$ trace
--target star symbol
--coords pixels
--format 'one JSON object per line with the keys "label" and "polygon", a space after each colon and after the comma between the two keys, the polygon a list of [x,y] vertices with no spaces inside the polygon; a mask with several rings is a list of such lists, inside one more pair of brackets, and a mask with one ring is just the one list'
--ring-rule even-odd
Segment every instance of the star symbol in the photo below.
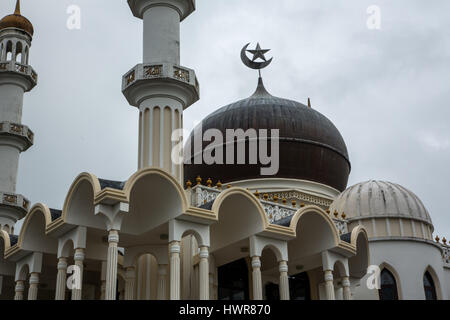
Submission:
{"label": "star symbol", "polygon": [[254,62],[259,58],[263,60],[263,61],[267,61],[266,57],[265,59],[265,54],[271,50],[269,49],[261,49],[259,42],[255,50],[246,50],[250,53],[254,55],[253,56],[252,62]]}

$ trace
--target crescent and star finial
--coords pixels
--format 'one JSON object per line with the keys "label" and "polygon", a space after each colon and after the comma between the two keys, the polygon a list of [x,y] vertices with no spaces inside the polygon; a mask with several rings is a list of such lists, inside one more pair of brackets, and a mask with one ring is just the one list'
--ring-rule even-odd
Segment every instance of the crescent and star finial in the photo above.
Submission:
{"label": "crescent and star finial", "polygon": [[[273,57],[269,60],[266,59],[265,54],[271,50],[269,49],[261,49],[261,47],[259,43],[257,45],[255,49],[253,50],[249,50],[247,49],[250,44],[250,43],[246,44],[241,51],[241,59],[244,64],[248,67],[252,69],[259,70],[259,71],[264,68],[271,64]],[[248,52],[254,55],[253,56],[252,60],[249,59],[246,53],[247,52]],[[261,62],[257,62],[258,59],[262,60]]]}

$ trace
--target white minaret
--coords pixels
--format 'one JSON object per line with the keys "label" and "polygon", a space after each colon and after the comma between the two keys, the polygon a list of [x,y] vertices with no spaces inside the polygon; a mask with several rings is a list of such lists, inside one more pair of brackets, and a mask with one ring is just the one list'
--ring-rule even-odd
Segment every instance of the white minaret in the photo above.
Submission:
{"label": "white minaret", "polygon": [[34,136],[32,131],[26,126],[21,124],[23,101],[24,93],[30,91],[37,83],[37,74],[28,63],[31,44],[34,30],[32,24],[20,12],[20,1],[17,0],[15,12],[0,20],[0,228],[13,234],[15,222],[24,217],[28,211],[29,201],[23,196],[16,193],[16,183],[20,153],[26,150],[32,146]]}
{"label": "white minaret", "polygon": [[143,63],[136,66],[123,76],[122,91],[130,104],[140,109],[139,124],[139,145],[138,168],[159,167],[170,173],[182,183],[183,171],[183,166],[173,162],[171,156],[173,148],[176,143],[172,142],[172,131],[183,128],[183,111],[199,99],[199,86],[194,70],[180,66],[180,23],[195,10],[195,0],[127,0],[134,15],[143,20],[144,25],[143,40]]}

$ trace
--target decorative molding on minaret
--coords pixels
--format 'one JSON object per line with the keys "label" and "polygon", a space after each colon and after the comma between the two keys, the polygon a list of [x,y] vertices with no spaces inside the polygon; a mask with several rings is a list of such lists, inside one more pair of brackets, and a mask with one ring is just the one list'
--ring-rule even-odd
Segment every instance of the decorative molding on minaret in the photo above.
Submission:
{"label": "decorative molding on minaret", "polygon": [[32,38],[33,28],[31,24],[20,12],[20,1],[16,1],[15,13],[0,20],[0,160],[0,228],[8,233],[12,231],[16,222],[24,217],[29,209],[29,201],[23,196],[16,193],[16,183],[20,153],[26,151],[33,145],[34,133],[25,125],[21,124],[24,93],[33,89],[37,84],[38,76],[35,70],[28,64]]}
{"label": "decorative molding on minaret", "polygon": [[183,165],[174,163],[171,158],[173,149],[177,142],[172,142],[172,133],[178,129],[182,129],[182,112],[199,99],[199,84],[194,70],[180,65],[180,23],[195,10],[195,1],[191,0],[127,0],[133,15],[143,20],[144,36],[143,43],[143,62],[135,66],[122,77],[122,91],[130,105],[137,107],[140,111],[139,124],[139,143],[138,168],[157,167],[169,172],[181,182],[183,175]]}

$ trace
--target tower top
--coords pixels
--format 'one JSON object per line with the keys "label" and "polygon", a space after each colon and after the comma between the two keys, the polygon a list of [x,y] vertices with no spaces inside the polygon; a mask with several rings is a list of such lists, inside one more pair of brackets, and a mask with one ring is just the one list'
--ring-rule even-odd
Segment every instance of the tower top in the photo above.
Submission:
{"label": "tower top", "polygon": [[16,5],[15,11],[14,13],[15,15],[19,15],[21,14],[20,11],[20,0],[17,0]]}
{"label": "tower top", "polygon": [[132,12],[134,16],[143,20],[144,12],[151,7],[160,6],[164,6],[172,8],[176,10],[180,16],[180,21],[182,21],[193,12],[195,11],[196,5],[195,0],[128,0],[128,3]]}
{"label": "tower top", "polygon": [[6,16],[2,19],[0,21],[0,31],[4,29],[10,28],[14,28],[19,29],[26,32],[27,33],[32,37],[34,33],[34,29],[32,24],[28,19],[21,15],[20,4],[20,0],[17,0],[15,9],[14,13]]}

